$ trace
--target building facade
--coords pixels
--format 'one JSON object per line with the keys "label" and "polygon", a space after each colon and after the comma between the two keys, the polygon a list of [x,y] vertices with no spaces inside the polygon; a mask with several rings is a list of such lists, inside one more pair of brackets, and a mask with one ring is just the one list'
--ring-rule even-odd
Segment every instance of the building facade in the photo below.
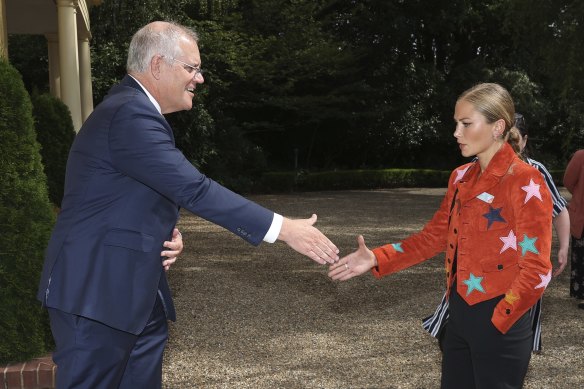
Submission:
{"label": "building facade", "polygon": [[24,34],[43,35],[47,39],[49,64],[50,93],[59,98],[69,107],[75,130],[79,130],[83,122],[93,110],[93,105],[91,75],[91,63],[89,43],[91,36],[89,13],[89,7],[100,4],[103,0],[0,0],[0,54],[9,59],[11,55],[8,51],[8,34]]}

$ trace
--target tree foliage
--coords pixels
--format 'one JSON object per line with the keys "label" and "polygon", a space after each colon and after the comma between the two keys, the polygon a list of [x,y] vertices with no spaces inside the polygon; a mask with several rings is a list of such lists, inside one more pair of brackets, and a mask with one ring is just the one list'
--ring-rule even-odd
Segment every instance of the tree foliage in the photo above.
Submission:
{"label": "tree foliage", "polygon": [[101,6],[91,7],[93,82],[96,103],[100,101],[110,87],[124,75],[127,45],[136,29],[153,20],[174,20],[197,29],[206,83],[199,88],[193,111],[170,115],[179,147],[202,170],[227,183],[247,175],[250,180],[262,169],[342,169],[399,167],[425,167],[447,169],[462,161],[454,147],[452,117],[456,97],[477,82],[496,81],[508,88],[529,124],[532,156],[545,162],[551,168],[563,168],[572,151],[584,144],[584,51],[579,49],[584,38],[584,3],[576,0],[434,0],[431,5],[426,0],[180,0],[169,2],[150,0],[104,0]]}

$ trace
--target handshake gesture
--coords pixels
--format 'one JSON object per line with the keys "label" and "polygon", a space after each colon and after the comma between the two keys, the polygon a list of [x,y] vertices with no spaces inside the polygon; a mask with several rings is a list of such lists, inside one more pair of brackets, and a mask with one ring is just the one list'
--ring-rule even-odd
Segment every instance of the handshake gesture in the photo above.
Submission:
{"label": "handshake gesture", "polygon": [[323,234],[313,226],[317,220],[317,216],[314,213],[310,219],[297,219],[295,220],[284,218],[281,231],[278,238],[286,243],[297,252],[307,256],[319,264],[331,264],[328,276],[334,280],[345,281],[362,274],[377,266],[377,261],[375,256],[371,250],[366,246],[363,236],[359,235],[357,239],[358,245],[357,250],[340,259],[338,255],[339,251],[337,247]]}
{"label": "handshake gesture", "polygon": [[357,250],[340,259],[338,255],[339,251],[337,247],[323,234],[313,226],[317,220],[317,216],[314,213],[310,219],[297,219],[295,220],[284,218],[281,231],[278,239],[283,241],[296,251],[307,256],[319,264],[331,264],[328,276],[334,280],[345,281],[362,274],[377,266],[377,261],[375,256],[371,250],[366,246],[363,236],[359,235],[357,239],[358,245]]}

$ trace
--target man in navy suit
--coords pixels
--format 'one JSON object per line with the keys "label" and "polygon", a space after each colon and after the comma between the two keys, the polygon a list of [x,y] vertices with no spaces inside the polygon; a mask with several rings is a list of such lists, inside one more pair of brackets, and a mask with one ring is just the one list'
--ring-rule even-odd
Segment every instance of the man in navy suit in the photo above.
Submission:
{"label": "man in navy suit", "polygon": [[170,265],[161,254],[165,241],[174,256],[178,247],[167,244],[178,239],[174,230],[181,207],[225,228],[253,245],[280,239],[297,251],[322,264],[338,261],[338,248],[313,226],[317,218],[293,220],[281,216],[232,192],[206,177],[190,164],[175,146],[173,132],[162,114],[191,109],[196,86],[204,82],[196,32],[169,22],[154,22],[140,29],[133,37],[129,48],[127,65],[128,75],[112,89],[83,125],[71,148],[67,165],[65,191],[62,207],[47,249],[38,297],[48,309],[56,347],[53,357],[58,367],[57,388],[161,388],[162,357],[168,334],[167,320],[175,320],[175,312],[164,269]]}

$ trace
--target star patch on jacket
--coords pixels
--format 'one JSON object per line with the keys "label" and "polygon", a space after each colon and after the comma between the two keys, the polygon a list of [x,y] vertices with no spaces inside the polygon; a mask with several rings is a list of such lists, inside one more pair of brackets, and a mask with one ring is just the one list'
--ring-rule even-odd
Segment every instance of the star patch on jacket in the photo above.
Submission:
{"label": "star patch on jacket", "polygon": [[524,234],[523,240],[519,243],[522,249],[521,255],[524,257],[527,251],[537,254],[539,254],[539,252],[535,246],[535,242],[536,242],[538,238],[537,237],[529,238],[527,234]]}
{"label": "star patch on jacket", "polygon": [[545,275],[539,274],[539,276],[541,280],[540,284],[538,284],[534,289],[543,288],[545,289],[551,280],[552,276],[552,272],[551,270]]}
{"label": "star patch on jacket", "polygon": [[467,168],[461,169],[457,169],[457,175],[454,180],[453,185],[455,185],[458,181],[462,179],[469,168],[470,166],[465,167]]}
{"label": "star patch on jacket", "polygon": [[528,202],[531,198],[535,197],[537,198],[541,201],[543,201],[541,196],[540,189],[540,185],[534,183],[533,179],[530,179],[530,183],[526,186],[522,186],[522,190],[526,191],[526,196],[524,202],[524,204]]}
{"label": "star patch on jacket", "polygon": [[502,248],[501,249],[500,253],[502,253],[506,250],[510,248],[516,251],[517,251],[516,237],[513,231],[514,230],[510,230],[509,235],[500,237],[500,240],[504,243]]}
{"label": "star patch on jacket", "polygon": [[484,217],[488,220],[487,230],[491,227],[494,222],[501,222],[505,223],[507,221],[500,215],[502,208],[493,208],[493,207],[489,205],[489,212],[485,214],[481,215]]}
{"label": "star patch on jacket", "polygon": [[397,252],[404,253],[404,251],[402,247],[401,246],[402,243],[401,242],[399,243],[395,243],[391,244],[395,251]]}
{"label": "star patch on jacket", "polygon": [[475,290],[477,290],[483,293],[486,293],[481,283],[483,279],[483,277],[477,277],[472,273],[470,273],[469,279],[463,281],[463,283],[467,285],[467,291],[466,295],[468,296],[469,294]]}
{"label": "star patch on jacket", "polygon": [[512,305],[518,300],[520,299],[520,297],[514,294],[512,290],[509,290],[505,295],[505,301]]}

